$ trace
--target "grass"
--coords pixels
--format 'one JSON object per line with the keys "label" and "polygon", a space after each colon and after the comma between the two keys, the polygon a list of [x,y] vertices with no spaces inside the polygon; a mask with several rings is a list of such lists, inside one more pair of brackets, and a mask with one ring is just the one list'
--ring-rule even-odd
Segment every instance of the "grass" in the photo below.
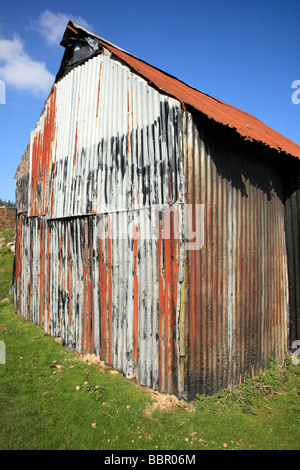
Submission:
{"label": "grass", "polygon": [[[78,354],[66,350],[39,327],[28,322],[14,312],[12,298],[8,293],[12,274],[13,253],[4,246],[0,250],[0,298],[8,299],[9,303],[0,303],[0,340],[4,341],[6,348],[6,364],[0,364],[0,450],[7,450],[147,450],[229,450],[233,449],[300,450],[300,406],[299,399],[300,367],[293,364],[290,357],[279,363],[270,359],[267,372],[254,378],[247,377],[243,385],[229,388],[210,397],[200,396],[191,404],[174,400],[174,406],[168,411],[155,405],[164,397],[126,379],[120,374],[98,364],[87,362]],[[0,237],[5,237],[8,242],[13,232],[0,230]]]}

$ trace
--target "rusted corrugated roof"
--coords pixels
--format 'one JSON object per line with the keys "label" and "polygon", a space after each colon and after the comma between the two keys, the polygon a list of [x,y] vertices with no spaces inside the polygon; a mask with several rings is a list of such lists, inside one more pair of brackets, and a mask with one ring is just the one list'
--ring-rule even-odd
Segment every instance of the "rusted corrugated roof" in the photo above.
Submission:
{"label": "rusted corrugated roof", "polygon": [[161,91],[176,98],[185,106],[190,106],[196,109],[211,119],[219,123],[234,129],[246,140],[259,142],[279,152],[284,152],[295,157],[300,159],[300,146],[288,139],[253,116],[226,103],[201,92],[170,75],[156,68],[85,29],[70,20],[66,30],[65,37],[70,29],[74,32],[84,32],[96,39],[108,50]]}

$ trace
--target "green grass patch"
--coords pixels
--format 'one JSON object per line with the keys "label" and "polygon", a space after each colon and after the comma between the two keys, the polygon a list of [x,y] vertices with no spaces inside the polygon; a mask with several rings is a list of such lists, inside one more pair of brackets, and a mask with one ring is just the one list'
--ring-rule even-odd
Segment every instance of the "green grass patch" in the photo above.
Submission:
{"label": "green grass patch", "polygon": [[[6,345],[6,364],[0,364],[0,450],[38,449],[43,450],[180,450],[240,449],[245,450],[272,449],[299,450],[300,436],[299,428],[300,412],[300,367],[292,363],[290,356],[280,363],[270,360],[267,371],[256,377],[247,377],[242,385],[229,388],[212,396],[200,396],[191,404],[174,400],[174,406],[168,409],[157,406],[164,396],[152,393],[146,388],[127,380],[120,374],[113,374],[111,369],[87,362],[77,353],[66,350],[39,327],[28,322],[14,312],[11,297],[8,292],[12,274],[13,254],[4,247],[0,249],[1,294],[11,302],[0,304],[0,339]],[[14,234],[6,232],[7,240]]]}

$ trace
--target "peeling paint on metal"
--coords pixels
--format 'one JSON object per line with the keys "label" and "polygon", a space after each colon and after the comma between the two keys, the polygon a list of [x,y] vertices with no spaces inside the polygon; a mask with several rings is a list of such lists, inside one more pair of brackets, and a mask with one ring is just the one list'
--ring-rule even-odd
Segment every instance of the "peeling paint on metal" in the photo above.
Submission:
{"label": "peeling paint on metal", "polygon": [[[278,144],[278,135],[272,134],[265,147],[255,142],[247,142],[227,127],[229,117],[239,120],[240,114],[227,117],[226,127],[216,123],[220,103],[214,103],[213,116],[202,111],[212,105],[211,101],[184,88],[170,77],[161,78],[161,72],[108,45],[112,54],[101,53],[74,68],[53,86],[16,174],[16,192],[17,208],[14,289],[16,310],[27,319],[41,326],[49,334],[62,337],[67,345],[83,353],[95,353],[104,361],[122,372],[124,376],[159,391],[191,399],[198,393],[211,393],[241,380],[247,372],[255,373],[266,366],[269,356],[280,358],[287,348],[289,303],[288,278],[292,280],[292,269],[287,260],[285,233],[289,234],[288,253],[294,253],[293,224],[285,219],[285,213],[294,203],[298,187],[290,194],[283,193],[281,165],[269,148]],[[265,128],[255,122],[251,140],[261,140]],[[198,236],[197,225],[201,222],[201,243],[194,248],[191,233]],[[201,97],[205,102],[195,111],[195,100]],[[296,154],[296,149],[286,144],[286,151]],[[186,216],[188,207],[192,209],[190,221]],[[169,225],[171,212],[173,224]]]}
{"label": "peeling paint on metal", "polygon": [[[50,334],[63,337],[66,344],[84,353],[96,353],[107,363],[122,371],[125,376],[164,392],[183,394],[179,366],[178,327],[180,292],[179,282],[183,267],[182,239],[158,240],[151,235],[155,226],[162,234],[165,229],[164,208],[184,202],[183,188],[181,134],[181,111],[179,103],[151,89],[147,83],[120,64],[103,55],[99,55],[73,70],[55,85],[31,138],[30,147],[30,166],[29,215],[19,212],[17,238],[23,237],[19,245],[18,266],[15,275],[16,308],[26,318],[40,325]],[[130,231],[121,236],[125,226]],[[25,290],[21,287],[22,281],[28,286]]]}

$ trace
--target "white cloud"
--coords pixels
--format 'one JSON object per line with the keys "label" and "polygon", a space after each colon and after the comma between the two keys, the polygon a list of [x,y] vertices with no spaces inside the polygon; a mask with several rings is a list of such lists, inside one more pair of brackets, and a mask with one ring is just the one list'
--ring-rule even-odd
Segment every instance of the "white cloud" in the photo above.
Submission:
{"label": "white cloud", "polygon": [[0,39],[0,77],[6,84],[17,88],[20,90],[27,90],[36,95],[48,93],[54,81],[55,77],[48,71],[44,62],[39,62],[32,59],[30,57],[24,50],[24,46],[19,36],[14,36],[13,40],[4,39]]}
{"label": "white cloud", "polygon": [[38,21],[32,21],[30,25],[27,29],[32,29],[36,30],[44,37],[48,44],[53,45],[59,45],[62,39],[65,30],[69,20],[71,20],[83,27],[91,30],[91,27],[86,20],[78,16],[73,16],[72,14],[62,13],[54,13],[46,9],[40,16]]}

